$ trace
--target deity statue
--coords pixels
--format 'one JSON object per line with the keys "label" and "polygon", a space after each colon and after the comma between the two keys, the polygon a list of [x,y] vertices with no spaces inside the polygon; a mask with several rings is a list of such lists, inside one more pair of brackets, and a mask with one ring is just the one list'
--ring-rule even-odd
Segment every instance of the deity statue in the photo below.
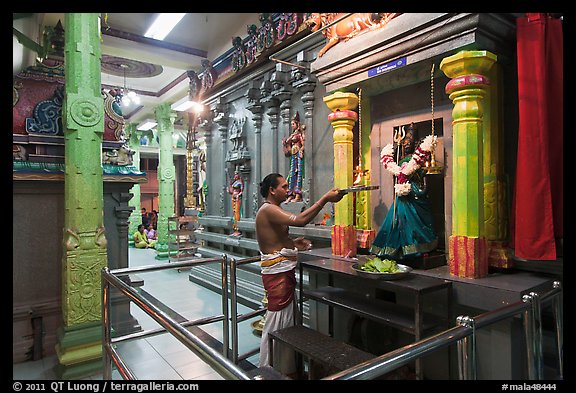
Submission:
{"label": "deity statue", "polygon": [[233,179],[228,189],[229,194],[231,194],[232,198],[233,225],[234,232],[230,236],[241,236],[241,233],[238,228],[238,223],[242,215],[242,196],[244,188],[244,184],[239,172],[236,171]]}
{"label": "deity statue", "polygon": [[[381,150],[381,164],[396,177],[395,186],[395,196],[393,205],[389,210],[380,229],[375,238],[370,249],[371,253],[379,256],[401,261],[418,257],[437,248],[438,242],[438,237],[433,227],[433,220],[430,203],[426,188],[426,171],[425,164],[435,143],[437,137],[429,134],[415,151],[414,148],[414,125],[410,124],[406,135],[395,139],[396,150],[391,142]],[[398,163],[394,162],[395,149]]]}
{"label": "deity statue", "polygon": [[302,184],[304,176],[304,157],[305,135],[303,132],[306,126],[301,124],[298,111],[291,120],[291,126],[292,132],[288,138],[282,140],[284,156],[290,157],[289,173],[287,179],[289,186],[289,190],[288,197],[286,202],[297,202],[302,201]]}

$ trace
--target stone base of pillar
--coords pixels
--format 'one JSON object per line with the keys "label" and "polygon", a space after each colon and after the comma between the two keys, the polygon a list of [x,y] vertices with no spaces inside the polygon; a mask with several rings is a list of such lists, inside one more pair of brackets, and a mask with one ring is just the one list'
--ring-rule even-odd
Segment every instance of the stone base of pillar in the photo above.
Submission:
{"label": "stone base of pillar", "polygon": [[338,256],[351,257],[355,257],[356,255],[357,240],[356,235],[356,228],[351,225],[348,226],[334,225],[331,232],[332,238],[332,254]]}
{"label": "stone base of pillar", "polygon": [[[169,248],[167,243],[156,243],[155,250],[156,248],[156,254],[155,259],[160,260],[164,260],[169,259]],[[172,252],[175,254],[175,251]]]}
{"label": "stone base of pillar", "polygon": [[511,256],[511,252],[507,247],[507,243],[503,241],[488,241],[489,251],[488,256],[489,266],[493,268],[502,269],[507,269],[515,267],[515,263]]}
{"label": "stone base of pillar", "polygon": [[376,231],[374,230],[362,230],[360,229],[356,231],[357,233],[357,247],[359,248],[368,249],[371,247],[372,243],[374,240],[376,235]]}
{"label": "stone base of pillar", "polygon": [[58,332],[58,342],[55,348],[59,363],[55,367],[54,371],[59,379],[67,380],[84,378],[102,372],[102,328],[101,323],[87,325],[84,327],[64,328],[60,328]]}
{"label": "stone base of pillar", "polygon": [[453,235],[449,237],[449,264],[450,274],[460,277],[467,278],[481,278],[487,276],[488,272],[488,245],[485,238]]}

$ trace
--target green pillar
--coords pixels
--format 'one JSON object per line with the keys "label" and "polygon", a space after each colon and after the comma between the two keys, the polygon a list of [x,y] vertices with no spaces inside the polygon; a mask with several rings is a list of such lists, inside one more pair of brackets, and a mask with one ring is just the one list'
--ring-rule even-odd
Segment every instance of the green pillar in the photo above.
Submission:
{"label": "green pillar", "polygon": [[100,61],[101,57],[99,22],[99,13],[66,13],[65,18],[65,95],[63,105],[63,118],[65,145],[65,204],[63,236],[62,283],[62,303],[63,325],[58,331],[58,341],[55,347],[59,363],[55,370],[61,379],[74,379],[101,370],[102,363],[101,322],[101,269],[107,265],[106,242],[103,223],[103,174],[101,162],[101,147],[104,129],[104,102],[101,95]]}
{"label": "green pillar", "polygon": [[158,239],[156,245],[157,254],[156,259],[164,259],[168,258],[168,218],[175,215],[174,191],[175,173],[175,166],[173,161],[172,138],[176,113],[170,109],[170,105],[163,104],[156,107],[155,112],[157,123],[157,128],[159,143],[159,163],[158,170],[159,196],[159,214],[157,227]]}
{"label": "green pillar", "polygon": [[453,140],[452,227],[452,233],[449,239],[449,257],[450,273],[459,277],[478,278],[486,276],[488,272],[487,245],[484,218],[483,120],[485,108],[483,100],[487,93],[489,82],[487,75],[489,70],[496,61],[496,56],[488,51],[462,51],[454,55],[443,59],[440,65],[441,70],[451,79],[446,86],[446,92],[455,105],[452,112]]}
{"label": "green pillar", "polygon": [[[129,233],[128,231],[129,246],[134,247],[133,235],[137,230],[138,225],[142,223],[141,214],[141,200],[140,185],[139,183],[135,183],[130,191],[133,195],[129,202],[129,205],[134,207],[129,219]],[[126,126],[126,133],[129,137],[128,143],[130,148],[135,152],[133,156],[133,166],[140,171],[140,143],[141,131],[138,131],[135,123],[128,123]]]}

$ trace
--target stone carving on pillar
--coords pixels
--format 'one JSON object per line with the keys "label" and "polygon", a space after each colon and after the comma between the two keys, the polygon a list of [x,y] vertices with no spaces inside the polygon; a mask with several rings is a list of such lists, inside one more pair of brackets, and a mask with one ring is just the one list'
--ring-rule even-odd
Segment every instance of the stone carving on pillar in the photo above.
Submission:
{"label": "stone carving on pillar", "polygon": [[246,145],[244,129],[246,121],[246,116],[241,118],[234,118],[228,132],[228,138],[231,142],[232,148],[227,152],[225,161],[229,163],[233,166],[244,166],[251,159],[250,154]]}
{"label": "stone carving on pillar", "polygon": [[[226,157],[226,143],[229,119],[229,108],[227,102],[226,104],[221,98],[216,104],[214,111],[213,122],[217,124],[221,139],[221,149],[222,157]],[[225,216],[225,202],[228,195],[227,191],[228,183],[228,177],[226,169],[222,174],[221,183],[221,190],[219,194],[219,209],[221,217]]]}
{"label": "stone carving on pillar", "polygon": [[253,115],[252,119],[254,128],[255,139],[254,146],[254,155],[255,153],[254,161],[255,181],[253,185],[252,198],[252,212],[256,213],[260,205],[259,183],[262,177],[261,170],[261,132],[263,116],[263,105],[260,104],[260,100],[261,90],[255,87],[251,87],[247,92],[249,105],[245,108],[251,111]]}
{"label": "stone carving on pillar", "polygon": [[[270,123],[271,123],[272,137],[273,144],[275,144],[278,139],[278,134],[279,112],[279,103],[277,99],[270,99],[267,113]],[[272,171],[278,173],[278,166],[279,148],[273,146],[272,151]]]}

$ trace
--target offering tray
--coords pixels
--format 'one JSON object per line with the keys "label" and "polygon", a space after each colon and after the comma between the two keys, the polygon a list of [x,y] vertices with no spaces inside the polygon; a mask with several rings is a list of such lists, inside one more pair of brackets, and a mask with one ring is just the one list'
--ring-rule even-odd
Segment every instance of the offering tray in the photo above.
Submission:
{"label": "offering tray", "polygon": [[359,267],[363,264],[356,263],[352,265],[352,269],[359,275],[363,277],[374,279],[391,280],[396,280],[401,279],[407,277],[411,273],[413,269],[407,265],[397,264],[397,266],[400,271],[395,273],[377,272],[378,271],[372,272],[363,270]]}
{"label": "offering tray", "polygon": [[342,193],[346,194],[352,192],[366,191],[379,189],[380,186],[376,185],[367,185],[363,186],[354,186],[342,189],[340,189],[340,193]]}

